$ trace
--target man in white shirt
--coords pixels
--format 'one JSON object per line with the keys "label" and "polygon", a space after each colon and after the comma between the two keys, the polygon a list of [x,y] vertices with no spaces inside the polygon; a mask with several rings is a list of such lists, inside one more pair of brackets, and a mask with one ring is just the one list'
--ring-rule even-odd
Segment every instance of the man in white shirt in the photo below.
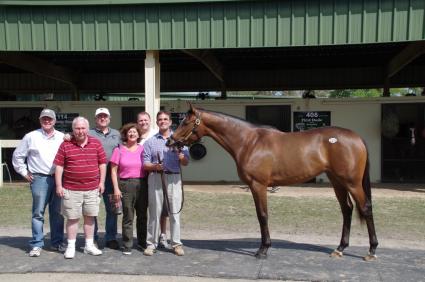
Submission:
{"label": "man in white shirt", "polygon": [[[159,131],[151,128],[151,119],[149,113],[143,111],[137,114],[137,123],[142,133],[141,138],[139,144],[143,145],[145,142],[147,140]],[[140,227],[139,233],[137,237],[138,241],[137,245],[139,249],[143,250],[146,249],[147,225]],[[142,195],[140,202],[146,203],[143,209],[143,215],[146,219],[141,221],[147,223],[147,217],[148,195],[147,189]],[[161,218],[161,226],[164,234],[166,229],[166,217]],[[147,183],[148,176],[147,173],[144,180]],[[166,240],[165,234],[163,236],[163,241]]]}
{"label": "man in white shirt", "polygon": [[146,140],[158,133],[158,130],[155,130],[151,128],[151,119],[149,113],[145,112],[140,112],[137,117],[137,123],[139,127],[142,132],[141,140],[139,144],[143,145]]}
{"label": "man in white shirt", "polygon": [[43,228],[45,207],[49,204],[49,217],[51,236],[51,245],[52,249],[62,252],[67,248],[64,245],[64,219],[60,212],[61,200],[55,193],[55,182],[54,173],[55,169],[53,162],[58,149],[63,140],[64,134],[54,129],[56,118],[55,112],[50,109],[43,109],[39,118],[41,128],[28,133],[23,138],[13,154],[12,162],[15,170],[27,180],[30,184],[33,199],[32,210],[32,238],[29,243],[31,249],[29,253],[29,257],[38,257],[41,253],[41,249],[44,245],[44,237]]}

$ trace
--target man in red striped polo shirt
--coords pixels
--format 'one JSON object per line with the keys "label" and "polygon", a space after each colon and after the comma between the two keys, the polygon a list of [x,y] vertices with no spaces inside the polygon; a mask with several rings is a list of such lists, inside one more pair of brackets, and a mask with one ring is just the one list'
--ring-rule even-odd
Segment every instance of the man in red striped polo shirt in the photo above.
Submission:
{"label": "man in red striped polo shirt", "polygon": [[104,183],[105,179],[107,158],[102,145],[97,139],[88,135],[89,127],[89,121],[83,117],[78,117],[73,120],[72,125],[73,133],[75,138],[69,141],[64,141],[59,148],[54,161],[56,168],[55,172],[56,188],[57,195],[62,198],[63,203],[62,208],[63,215],[67,218],[66,227],[68,241],[68,245],[64,255],[65,258],[70,259],[74,258],[75,254],[75,245],[78,228],[79,219],[83,214],[84,218],[85,246],[84,253],[92,255],[100,255],[103,253],[94,244],[93,240],[94,226],[94,218],[98,215],[99,209],[100,197],[104,190]]}

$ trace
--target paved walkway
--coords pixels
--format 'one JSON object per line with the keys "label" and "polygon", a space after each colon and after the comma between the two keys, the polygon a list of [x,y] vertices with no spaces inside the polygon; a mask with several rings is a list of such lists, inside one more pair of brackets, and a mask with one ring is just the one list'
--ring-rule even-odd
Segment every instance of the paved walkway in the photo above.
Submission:
{"label": "paved walkway", "polygon": [[[182,257],[177,257],[169,251],[160,251],[152,257],[143,256],[141,252],[134,250],[132,256],[124,256],[120,251],[105,249],[103,256],[95,257],[83,254],[80,246],[75,259],[66,261],[61,254],[53,252],[43,251],[42,256],[38,258],[30,258],[26,252],[28,237],[2,236],[0,240],[0,281],[3,274],[49,273],[121,274],[150,276],[203,277],[229,279],[272,279],[306,281],[338,280],[353,281],[425,281],[425,250],[378,249],[379,260],[372,262],[366,262],[361,259],[367,253],[367,247],[361,246],[349,247],[342,259],[329,258],[329,254],[332,250],[333,246],[304,244],[281,240],[273,240],[273,246],[269,251],[269,257],[265,260],[258,260],[253,255],[258,246],[258,239],[249,238],[222,240],[184,240],[186,255]],[[79,238],[80,244],[84,240]]]}

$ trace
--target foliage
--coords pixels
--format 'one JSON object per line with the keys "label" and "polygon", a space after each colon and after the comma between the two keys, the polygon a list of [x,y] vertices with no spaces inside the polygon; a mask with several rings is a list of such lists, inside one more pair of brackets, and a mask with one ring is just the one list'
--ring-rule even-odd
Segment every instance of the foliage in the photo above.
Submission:
{"label": "foliage", "polygon": [[[383,89],[378,88],[376,89],[347,89],[325,90],[309,90],[311,94],[318,98],[352,98],[356,97],[360,98],[375,97],[381,97],[383,93]],[[243,97],[268,97],[266,96],[275,97],[298,98],[302,98],[303,94],[306,90],[287,90],[283,91],[229,91],[228,94],[230,96]],[[424,88],[419,87],[415,88],[390,88],[390,95],[395,97],[399,96],[414,95],[419,96],[424,92]]]}
{"label": "foliage", "polygon": [[331,90],[329,94],[329,98],[339,98],[358,97],[378,97],[382,96],[382,90],[380,89],[344,89],[340,90]]}

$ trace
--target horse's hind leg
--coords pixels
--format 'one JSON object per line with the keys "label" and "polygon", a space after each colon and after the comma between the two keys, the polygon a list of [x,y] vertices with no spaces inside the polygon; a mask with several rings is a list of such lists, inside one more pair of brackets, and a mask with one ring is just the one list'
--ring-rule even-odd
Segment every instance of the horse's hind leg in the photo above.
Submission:
{"label": "horse's hind leg", "polygon": [[370,247],[369,250],[369,254],[363,259],[367,261],[374,260],[377,258],[375,252],[378,245],[378,241],[376,235],[374,222],[372,210],[372,205],[371,201],[364,192],[362,184],[358,184],[360,185],[350,187],[350,193],[356,203],[360,216],[360,218],[366,221],[368,231]]}
{"label": "horse's hind leg", "polygon": [[361,212],[363,216],[366,221],[366,224],[368,229],[369,241],[370,243],[369,254],[363,259],[367,261],[376,260],[377,257],[375,252],[378,245],[378,242],[375,229],[372,210],[372,205],[370,200],[366,200],[365,204],[362,207],[360,212]]}
{"label": "horse's hind leg", "polygon": [[341,238],[340,243],[336,250],[334,250],[331,254],[332,257],[342,257],[344,249],[349,246],[349,240],[351,227],[352,217],[353,205],[348,194],[348,192],[345,187],[341,185],[334,179],[329,175],[328,176],[332,182],[337,199],[340,205],[341,210],[343,217],[343,222]]}
{"label": "horse's hind leg", "polygon": [[254,200],[256,208],[257,217],[260,225],[261,235],[261,244],[258,250],[255,255],[256,257],[262,259],[267,257],[267,253],[268,249],[271,245],[270,234],[269,235],[268,222],[267,199],[267,187],[258,183],[252,183],[250,186],[251,190]]}

